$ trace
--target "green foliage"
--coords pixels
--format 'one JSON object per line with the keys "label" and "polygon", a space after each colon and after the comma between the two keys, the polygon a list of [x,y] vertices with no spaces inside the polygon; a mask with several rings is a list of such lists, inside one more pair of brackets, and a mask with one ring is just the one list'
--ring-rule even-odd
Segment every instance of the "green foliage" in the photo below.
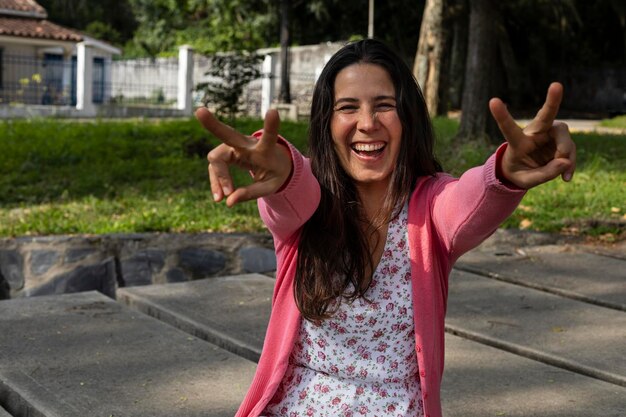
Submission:
{"label": "green foliage", "polygon": [[269,12],[271,2],[267,0],[255,0],[251,1],[233,0],[130,0],[139,26],[131,43],[127,45],[128,51],[124,54],[156,56],[171,54],[178,45],[188,44],[201,53],[209,54],[221,51],[244,50],[256,49],[267,45],[271,24],[275,23],[273,14]]}
{"label": "green foliage", "polygon": [[259,65],[262,59],[261,55],[239,52],[226,55],[217,55],[212,58],[210,69],[205,75],[211,77],[213,81],[197,84],[197,90],[204,90],[204,96],[202,100],[205,105],[212,103],[217,105],[217,115],[226,114],[232,122],[238,110],[240,102],[240,98],[246,85],[253,80],[257,79],[260,75]]}
{"label": "green foliage", "polygon": [[[214,147],[220,142],[202,129],[196,119],[163,121],[77,122],[58,120],[9,121],[0,123],[0,222],[0,236],[82,233],[137,232],[263,231],[254,202],[248,202],[230,209],[211,200],[203,152],[188,152],[189,142],[205,142]],[[557,180],[530,190],[505,227],[525,227],[541,231],[613,236],[624,232],[626,191],[626,136],[577,134],[578,168],[571,184]],[[459,123],[439,117],[434,123],[438,141],[437,152],[446,170],[457,174],[474,165],[483,163],[493,149],[486,146],[465,144],[459,148],[452,141]],[[283,122],[279,132],[301,150],[306,149],[307,124],[303,123]],[[251,133],[262,127],[262,120],[238,119],[238,130]],[[248,172],[233,170],[235,184],[244,184],[250,181]]]}
{"label": "green foliage", "polygon": [[247,50],[257,49],[268,45],[277,33],[272,30],[278,21],[273,2],[266,0],[188,0],[188,14],[191,18],[191,24],[177,33],[178,42],[192,44],[197,50],[207,54],[222,51]]}
{"label": "green foliage", "polygon": [[[591,75],[594,69],[609,66],[623,67],[626,60],[626,12],[623,1],[599,0],[591,2],[583,0],[517,0],[497,3],[502,14],[504,26],[508,34],[515,57],[517,71],[513,79],[508,80],[508,89],[504,98],[510,106],[517,106],[521,103],[542,103],[545,98],[545,89],[550,82],[559,79],[564,82],[566,88],[578,88],[576,82],[571,82],[562,75],[576,69],[580,69]],[[511,94],[513,89],[519,94]]]}
{"label": "green foliage", "polygon": [[[184,25],[183,9],[181,9],[185,2],[177,0],[129,0],[132,7],[138,23],[138,27],[131,42],[127,45],[130,53],[132,51],[133,55],[137,54],[155,57],[163,52],[173,50],[176,46],[173,31]],[[128,56],[125,51],[125,56]]]}
{"label": "green foliage", "polygon": [[119,45],[122,41],[122,37],[119,31],[116,30],[111,24],[98,21],[95,21],[90,23],[85,27],[84,31],[91,36],[97,39],[105,41],[114,44]]}
{"label": "green foliage", "polygon": [[67,27],[84,31],[90,35],[120,46],[132,38],[137,25],[134,12],[128,0],[38,0],[37,2],[47,10],[49,20]]}

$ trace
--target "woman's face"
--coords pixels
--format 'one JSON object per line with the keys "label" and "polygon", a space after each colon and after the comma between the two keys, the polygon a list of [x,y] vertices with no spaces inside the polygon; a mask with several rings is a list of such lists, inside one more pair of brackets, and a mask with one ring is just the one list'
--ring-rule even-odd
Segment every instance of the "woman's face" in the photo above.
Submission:
{"label": "woman's face", "polygon": [[397,111],[395,88],[388,72],[377,64],[355,63],[341,70],[336,77],[334,87],[334,107],[330,125],[335,150],[344,169],[353,179],[358,187],[382,186],[387,187],[398,157],[402,134],[402,126]]}

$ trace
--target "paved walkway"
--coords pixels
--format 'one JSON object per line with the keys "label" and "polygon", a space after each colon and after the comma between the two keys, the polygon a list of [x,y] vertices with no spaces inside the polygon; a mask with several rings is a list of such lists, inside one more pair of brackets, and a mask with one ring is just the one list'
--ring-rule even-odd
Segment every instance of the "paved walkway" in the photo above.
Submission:
{"label": "paved walkway", "polygon": [[[0,306],[0,417],[45,416],[115,416],[233,416],[252,377],[260,352],[270,309],[273,278],[254,274],[183,283],[118,289],[116,302],[96,292],[1,301]],[[623,249],[609,250],[567,243],[546,235],[527,235],[498,231],[495,236],[460,260],[452,273],[446,325],[446,368],[441,394],[446,417],[523,416],[581,417],[585,416],[626,417],[626,254]]]}

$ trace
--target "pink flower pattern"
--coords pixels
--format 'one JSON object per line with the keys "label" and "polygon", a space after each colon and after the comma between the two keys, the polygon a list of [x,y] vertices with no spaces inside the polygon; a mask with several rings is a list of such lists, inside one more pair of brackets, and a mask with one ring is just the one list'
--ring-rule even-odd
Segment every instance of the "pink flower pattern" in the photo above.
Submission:
{"label": "pink flower pattern", "polygon": [[398,216],[390,222],[384,251],[366,296],[370,302],[360,298],[351,303],[343,299],[335,315],[330,319],[316,323],[302,320],[297,341],[291,354],[289,367],[276,393],[261,416],[274,417],[278,416],[299,417],[313,415],[321,417],[339,416],[344,417],[372,416],[423,417],[422,399],[415,348],[409,250],[407,242],[407,205]]}

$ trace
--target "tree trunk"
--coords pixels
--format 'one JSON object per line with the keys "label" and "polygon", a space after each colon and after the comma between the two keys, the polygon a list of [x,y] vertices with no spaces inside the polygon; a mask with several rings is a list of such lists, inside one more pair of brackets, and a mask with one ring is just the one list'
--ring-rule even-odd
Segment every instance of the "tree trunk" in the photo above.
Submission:
{"label": "tree trunk", "polygon": [[467,10],[468,6],[466,0],[457,0],[449,7],[453,10],[452,23],[451,24],[452,28],[450,52],[450,60],[448,76],[449,81],[448,86],[447,97],[449,101],[449,106],[453,109],[459,109],[461,106],[468,41],[468,15]]}
{"label": "tree trunk", "polygon": [[623,37],[623,45],[624,49],[622,52],[622,56],[626,56],[626,4],[621,0],[611,0],[610,3],[613,9],[617,15],[622,29]]}
{"label": "tree trunk", "polygon": [[290,80],[289,76],[290,70],[289,53],[289,49],[291,41],[290,26],[290,18],[291,0],[281,0],[281,30],[280,34],[281,54],[281,82],[279,96],[279,101],[283,103],[291,103],[290,86]]}
{"label": "tree trunk", "polygon": [[445,37],[443,26],[443,12],[445,5],[445,0],[426,0],[426,3],[421,25],[417,51],[413,69],[413,73],[423,91],[423,92],[430,115],[436,116],[439,106],[439,92],[442,62],[445,49]]}
{"label": "tree trunk", "polygon": [[489,135],[488,123],[492,119],[488,107],[488,101],[491,97],[492,91],[491,84],[492,72],[497,60],[496,19],[498,15],[495,10],[493,0],[470,0],[469,35],[464,87],[462,98],[462,111],[460,128],[456,138],[463,140],[484,138]]}
{"label": "tree trunk", "polygon": [[502,85],[494,91],[501,98],[512,105],[517,106],[521,100],[523,77],[516,59],[511,41],[505,27],[501,26],[498,29],[498,45],[499,59],[501,63],[502,73]]}

